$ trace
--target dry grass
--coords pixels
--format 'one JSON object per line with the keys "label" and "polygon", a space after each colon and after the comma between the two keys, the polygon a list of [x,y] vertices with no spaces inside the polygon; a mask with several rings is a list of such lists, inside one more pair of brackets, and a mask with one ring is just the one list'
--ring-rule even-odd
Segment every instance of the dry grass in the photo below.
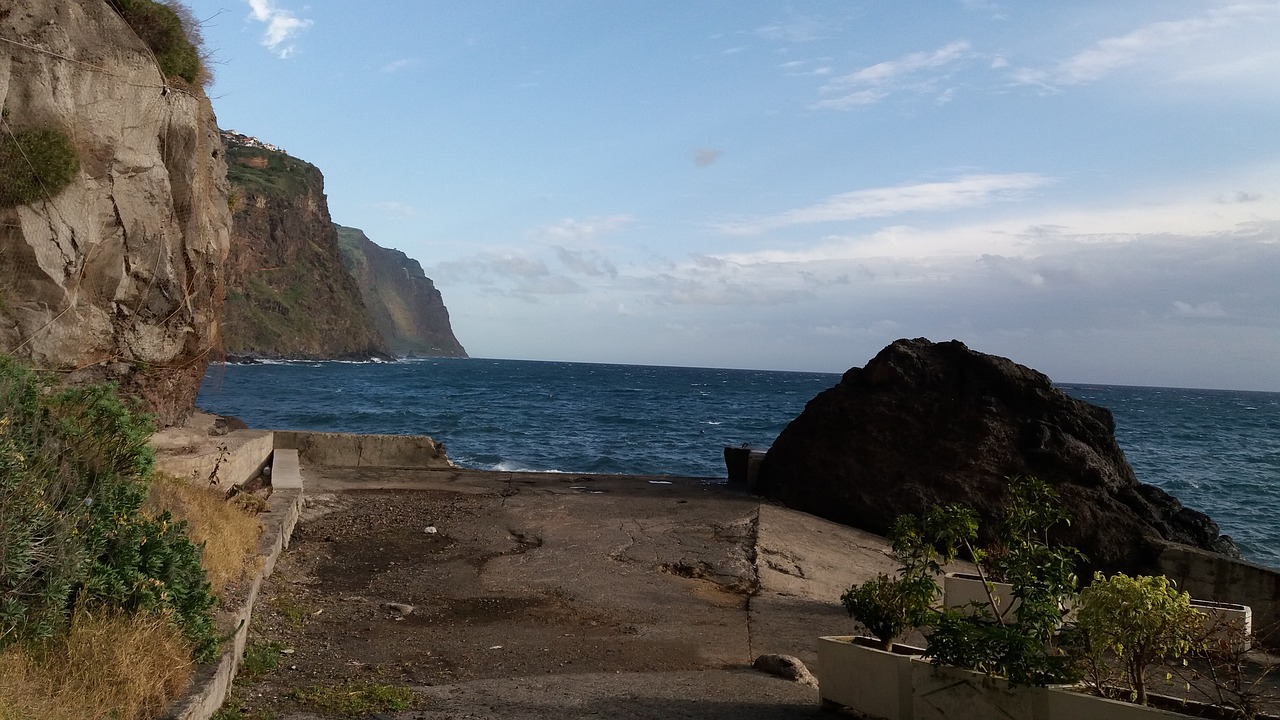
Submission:
{"label": "dry grass", "polygon": [[168,509],[176,520],[185,520],[188,524],[188,534],[196,544],[204,544],[203,564],[214,592],[221,595],[229,585],[237,582],[258,569],[261,559],[257,551],[262,528],[258,520],[236,503],[227,501],[221,491],[168,475],[157,474],[152,483],[148,507],[153,513]]}
{"label": "dry grass", "polygon": [[79,611],[73,619],[70,635],[44,648],[12,646],[0,653],[0,720],[94,720],[105,717],[132,720],[158,716],[188,685],[192,673],[191,646],[172,622],[155,615],[93,614]]}

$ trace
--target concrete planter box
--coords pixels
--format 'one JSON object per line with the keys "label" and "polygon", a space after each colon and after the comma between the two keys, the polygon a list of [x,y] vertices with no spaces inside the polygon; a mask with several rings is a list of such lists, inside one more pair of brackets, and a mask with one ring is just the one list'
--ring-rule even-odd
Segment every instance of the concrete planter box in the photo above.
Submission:
{"label": "concrete planter box", "polygon": [[[1202,703],[1184,701],[1177,698],[1159,695],[1149,695],[1150,700],[1160,706],[1155,707],[1104,698],[1083,692],[1079,692],[1064,688],[1049,688],[1046,693],[1043,708],[1045,713],[1039,720],[1074,720],[1079,717],[1091,720],[1149,720],[1199,718],[1237,718],[1230,710]],[[1258,720],[1276,720],[1274,716],[1264,714],[1257,716]],[[1180,712],[1177,708],[1185,708],[1187,712]]]}
{"label": "concrete planter box", "polygon": [[1243,653],[1251,648],[1252,616],[1251,608],[1246,605],[1191,599],[1192,607],[1205,615],[1204,627],[1211,642],[1221,645],[1223,649],[1233,653]]}
{"label": "concrete planter box", "polygon": [[1052,689],[1046,693],[1046,713],[1042,720],[1065,720],[1079,718],[1088,718],[1092,720],[1156,720],[1162,718],[1186,718],[1190,716],[1170,711],[1105,698],[1090,694],[1062,689]]}
{"label": "concrete planter box", "polygon": [[[981,615],[985,613],[990,613],[991,618],[1004,618],[1011,621],[1020,602],[1013,594],[1013,586],[1009,583],[991,582],[992,589],[990,598],[980,575],[966,573],[948,573],[944,575],[943,588],[943,608],[955,609],[967,616]],[[991,597],[996,600],[997,608],[991,608]]]}
{"label": "concrete planter box", "polygon": [[818,669],[820,696],[824,706],[836,706],[848,708],[861,716],[886,720],[912,720],[912,686],[913,658],[918,658],[923,650],[909,646],[895,644],[893,653],[870,646],[879,642],[873,638],[846,636],[819,637],[818,654]]}
{"label": "concrete planter box", "polygon": [[[915,720],[987,720],[991,719],[1038,720],[1043,717],[1046,689],[1038,687],[1013,687],[1004,679],[977,672],[944,665],[934,665],[918,659],[913,665],[913,688],[912,707]],[[1093,718],[1087,714],[1080,714],[1076,719]]]}

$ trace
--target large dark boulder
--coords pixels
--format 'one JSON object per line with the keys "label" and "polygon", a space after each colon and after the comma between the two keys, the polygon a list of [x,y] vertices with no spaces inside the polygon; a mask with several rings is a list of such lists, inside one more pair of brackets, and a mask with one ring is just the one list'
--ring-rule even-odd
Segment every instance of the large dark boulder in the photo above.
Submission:
{"label": "large dark boulder", "polygon": [[903,340],[884,348],[866,367],[850,369],[836,386],[816,396],[775,441],[761,467],[756,491],[790,506],[845,524],[885,535],[899,513],[919,513],[936,504],[962,503],[980,512],[987,542],[1006,501],[1007,477],[1032,474],[1054,486],[1073,521],[1070,527],[1058,528],[1056,540],[1076,546],[1089,557],[1089,568],[1131,572],[1152,570],[1159,546],[1171,541],[1238,556],[1238,549],[1205,514],[1186,508],[1162,490],[1138,482],[1115,439],[1113,418],[1109,410],[1073,398],[1053,386],[1048,376],[1000,357],[974,352],[958,341]]}

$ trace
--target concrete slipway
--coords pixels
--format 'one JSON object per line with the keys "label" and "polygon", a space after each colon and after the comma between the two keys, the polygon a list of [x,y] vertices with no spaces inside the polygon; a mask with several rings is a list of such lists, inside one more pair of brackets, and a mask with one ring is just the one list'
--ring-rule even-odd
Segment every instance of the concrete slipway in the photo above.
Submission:
{"label": "concrete slipway", "polygon": [[[267,561],[239,616],[246,621],[221,664],[204,672],[191,696],[174,708],[171,718],[208,718],[221,703],[242,653],[250,617],[271,617],[262,598],[285,597],[328,611],[310,636],[290,637],[292,664],[256,689],[263,698],[282,698],[288,688],[321,679],[354,677],[345,667],[378,668],[384,682],[391,666],[418,695],[418,708],[387,718],[628,717],[809,717],[820,713],[816,689],[750,669],[757,655],[781,652],[814,664],[817,635],[849,633],[854,626],[837,601],[848,585],[896,568],[885,539],[776,506],[729,488],[692,479],[482,472],[454,469],[430,440],[247,431],[210,437],[206,419],[188,429],[166,431],[155,439],[161,469],[226,485],[244,480],[269,460],[274,463],[272,499],[263,546]],[[451,549],[446,553],[388,541],[387,517],[425,536],[429,521]],[[372,543],[386,562],[367,574],[334,579],[335,567]],[[436,610],[491,604],[496,596],[536,611],[485,616]],[[413,599],[416,618],[396,618],[384,605]],[[286,701],[273,706],[283,719],[317,717]],[[295,548],[281,556],[300,520]],[[354,626],[363,642],[342,640]],[[455,523],[435,509],[453,507]],[[419,506],[426,518],[404,511]]]}

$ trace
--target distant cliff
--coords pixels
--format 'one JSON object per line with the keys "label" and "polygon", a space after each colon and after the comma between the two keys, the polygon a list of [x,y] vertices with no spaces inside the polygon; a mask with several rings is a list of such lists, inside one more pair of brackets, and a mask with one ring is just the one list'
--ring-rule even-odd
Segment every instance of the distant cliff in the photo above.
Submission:
{"label": "distant cliff", "polygon": [[354,279],[344,268],[338,246],[337,231],[330,218],[321,172],[314,165],[225,132],[234,223],[227,272],[227,292],[222,321],[222,345],[227,355],[290,358],[357,359],[388,356],[389,347],[374,326]]}
{"label": "distant cliff", "polygon": [[212,108],[199,86],[201,72],[197,52],[182,32],[177,15],[152,3],[131,3],[141,25],[136,33],[108,3],[79,0],[6,0],[0,4],[0,38],[0,120],[0,351],[73,380],[117,380],[125,391],[142,396],[163,425],[180,421],[193,407],[216,333],[230,223],[224,161]]}
{"label": "distant cliff", "polygon": [[429,356],[466,357],[466,352],[453,334],[448,313],[440,293],[418,263],[398,250],[383,248],[374,243],[360,229],[336,226],[343,260],[346,268],[355,279],[374,324],[388,344],[393,354],[400,356]]}

